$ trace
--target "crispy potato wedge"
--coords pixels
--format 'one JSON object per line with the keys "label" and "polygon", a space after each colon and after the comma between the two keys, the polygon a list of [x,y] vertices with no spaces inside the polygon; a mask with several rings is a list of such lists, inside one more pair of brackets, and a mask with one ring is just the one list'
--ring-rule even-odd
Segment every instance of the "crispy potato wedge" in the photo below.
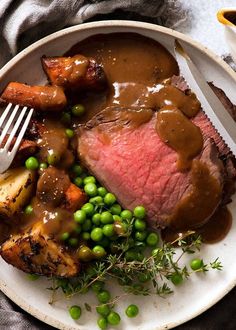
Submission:
{"label": "crispy potato wedge", "polygon": [[55,240],[46,234],[43,229],[43,223],[39,221],[31,228],[20,234],[16,234],[1,245],[0,254],[6,262],[25,272],[48,276],[71,277],[76,276],[80,270],[80,264],[73,254],[66,250]]}
{"label": "crispy potato wedge", "polygon": [[9,217],[12,216],[20,210],[28,201],[34,188],[36,177],[35,173],[23,167],[11,169],[0,175],[0,215]]}

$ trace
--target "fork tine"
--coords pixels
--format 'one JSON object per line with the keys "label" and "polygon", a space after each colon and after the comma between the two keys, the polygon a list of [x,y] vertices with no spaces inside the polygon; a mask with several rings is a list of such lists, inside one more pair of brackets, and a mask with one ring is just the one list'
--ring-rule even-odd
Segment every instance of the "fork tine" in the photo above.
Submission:
{"label": "fork tine", "polygon": [[23,137],[28,126],[30,120],[32,116],[34,110],[35,109],[31,108],[27,116],[23,125],[17,138],[13,148],[12,149],[10,153],[13,157],[14,157],[14,156],[17,151]]}
{"label": "fork tine", "polygon": [[0,120],[0,127],[1,127],[10,110],[12,106],[12,102],[11,104],[10,102],[2,114]]}
{"label": "fork tine", "polygon": [[7,133],[9,128],[12,123],[19,108],[19,105],[16,105],[7,122],[0,136],[0,147]]}
{"label": "fork tine", "polygon": [[12,130],[4,147],[5,150],[8,151],[8,147],[9,148],[12,141],[15,136],[16,133],[20,125],[27,110],[27,107],[24,107],[21,111],[19,116]]}

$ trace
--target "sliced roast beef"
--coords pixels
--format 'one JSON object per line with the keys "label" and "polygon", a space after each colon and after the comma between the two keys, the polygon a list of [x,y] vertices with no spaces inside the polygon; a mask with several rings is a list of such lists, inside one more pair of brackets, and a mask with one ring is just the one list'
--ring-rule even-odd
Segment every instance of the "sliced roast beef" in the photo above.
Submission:
{"label": "sliced roast beef", "polygon": [[[164,227],[174,223],[173,216],[181,204],[194,188],[191,172],[180,172],[176,167],[177,153],[163,142],[158,135],[155,128],[156,120],[156,113],[151,110],[143,109],[132,109],[108,108],[100,113],[84,126],[80,128],[79,153],[80,157],[99,180],[103,184],[111,191],[115,193],[123,207],[131,209],[141,204],[146,207],[150,225],[154,227]],[[206,178],[213,178],[219,189],[214,205],[212,205],[204,219],[192,218],[192,227],[198,226],[212,214],[220,202],[222,196],[224,176],[223,162],[218,159],[218,152],[214,145],[219,143],[219,137],[204,115],[200,113],[193,121],[201,128],[205,140],[203,151],[197,160],[206,167]],[[211,202],[212,195],[206,191],[205,198],[206,204]]]}
{"label": "sliced roast beef", "polygon": [[[232,194],[235,192],[236,167],[236,160],[224,142],[207,119],[203,112],[200,112],[196,118],[197,121],[201,122],[204,127],[203,134],[207,131],[207,136],[211,136],[212,133],[216,142],[220,152],[220,157],[224,164],[225,168],[225,178],[224,191],[222,204],[230,203]],[[209,82],[209,86],[210,86],[225,108],[232,117],[233,120],[236,120],[236,106],[232,103],[223,90],[213,84],[213,82]],[[170,83],[185,93],[188,94],[190,90],[186,81],[182,76],[173,76]]]}
{"label": "sliced roast beef", "polygon": [[[105,110],[90,120],[87,125],[80,128],[80,141],[78,150],[81,158],[89,168],[107,188],[117,195],[121,204],[127,208],[132,208],[139,204],[143,204],[147,208],[150,225],[154,227],[164,227],[170,225],[177,227],[184,226],[183,202],[189,197],[190,192],[194,191],[193,176],[196,160],[206,165],[204,169],[208,175],[215,179],[219,189],[216,195],[215,204],[208,210],[208,214],[202,215],[203,219],[198,219],[199,210],[195,216],[192,209],[191,223],[188,227],[195,227],[202,224],[216,208],[219,203],[224,204],[230,202],[232,195],[235,191],[236,167],[235,159],[229,149],[203,112],[199,111],[191,121],[201,129],[204,141],[204,147],[202,153],[193,161],[192,172],[182,173],[176,167],[177,154],[160,139],[155,130],[155,113],[150,110],[141,110],[135,112],[128,109],[121,109],[113,108]],[[224,92],[210,83],[211,87],[232,116],[236,118],[236,108],[227,97]],[[191,93],[186,82],[183,77],[173,76],[170,83],[187,95]],[[211,194],[208,190],[205,201],[211,200]],[[182,223],[179,223],[178,217],[182,217]],[[190,199],[187,204],[191,204]]]}

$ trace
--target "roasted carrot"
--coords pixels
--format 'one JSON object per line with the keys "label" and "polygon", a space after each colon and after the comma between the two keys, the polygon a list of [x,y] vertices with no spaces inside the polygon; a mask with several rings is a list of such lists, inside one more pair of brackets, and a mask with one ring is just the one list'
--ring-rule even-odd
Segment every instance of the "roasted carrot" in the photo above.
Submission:
{"label": "roasted carrot", "polygon": [[85,193],[78,187],[72,183],[71,183],[68,189],[66,190],[65,195],[65,201],[63,206],[68,210],[73,211],[74,211],[77,209],[81,208],[82,205],[87,201],[87,197]]}
{"label": "roasted carrot", "polygon": [[67,101],[64,92],[62,88],[57,86],[31,86],[24,84],[16,82],[10,82],[5,89],[2,94],[0,98],[0,102],[10,102],[14,104],[19,104],[25,106],[32,107],[39,111],[61,111],[66,107]]}
{"label": "roasted carrot", "polygon": [[41,59],[43,68],[51,84],[63,87],[63,88],[72,90],[89,89],[93,89],[98,90],[103,89],[106,81],[104,72],[101,66],[96,63],[94,59],[89,59],[81,55],[77,55],[72,57],[45,57],[45,56]]}

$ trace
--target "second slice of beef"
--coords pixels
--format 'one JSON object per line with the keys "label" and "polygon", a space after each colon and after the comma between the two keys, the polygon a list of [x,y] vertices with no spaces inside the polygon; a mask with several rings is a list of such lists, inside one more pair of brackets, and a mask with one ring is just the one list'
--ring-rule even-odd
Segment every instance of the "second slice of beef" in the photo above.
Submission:
{"label": "second slice of beef", "polygon": [[[176,152],[161,141],[155,129],[156,113],[151,110],[145,109],[137,110],[110,108],[104,110],[80,128],[79,151],[80,158],[90,170],[105,187],[116,195],[123,208],[133,209],[136,205],[144,205],[147,211],[149,224],[153,227],[165,227],[169,225],[170,218],[179,202],[188,194],[192,187],[191,172],[183,173],[178,170],[176,164],[178,156]],[[219,184],[221,195],[223,191],[225,172],[222,161],[218,157],[218,151],[215,145],[219,146],[221,154],[228,151],[217,133],[204,114],[200,112],[193,120],[195,124],[201,128],[204,140],[204,148],[198,159],[207,166],[209,173]],[[210,199],[212,196],[205,197]]]}

